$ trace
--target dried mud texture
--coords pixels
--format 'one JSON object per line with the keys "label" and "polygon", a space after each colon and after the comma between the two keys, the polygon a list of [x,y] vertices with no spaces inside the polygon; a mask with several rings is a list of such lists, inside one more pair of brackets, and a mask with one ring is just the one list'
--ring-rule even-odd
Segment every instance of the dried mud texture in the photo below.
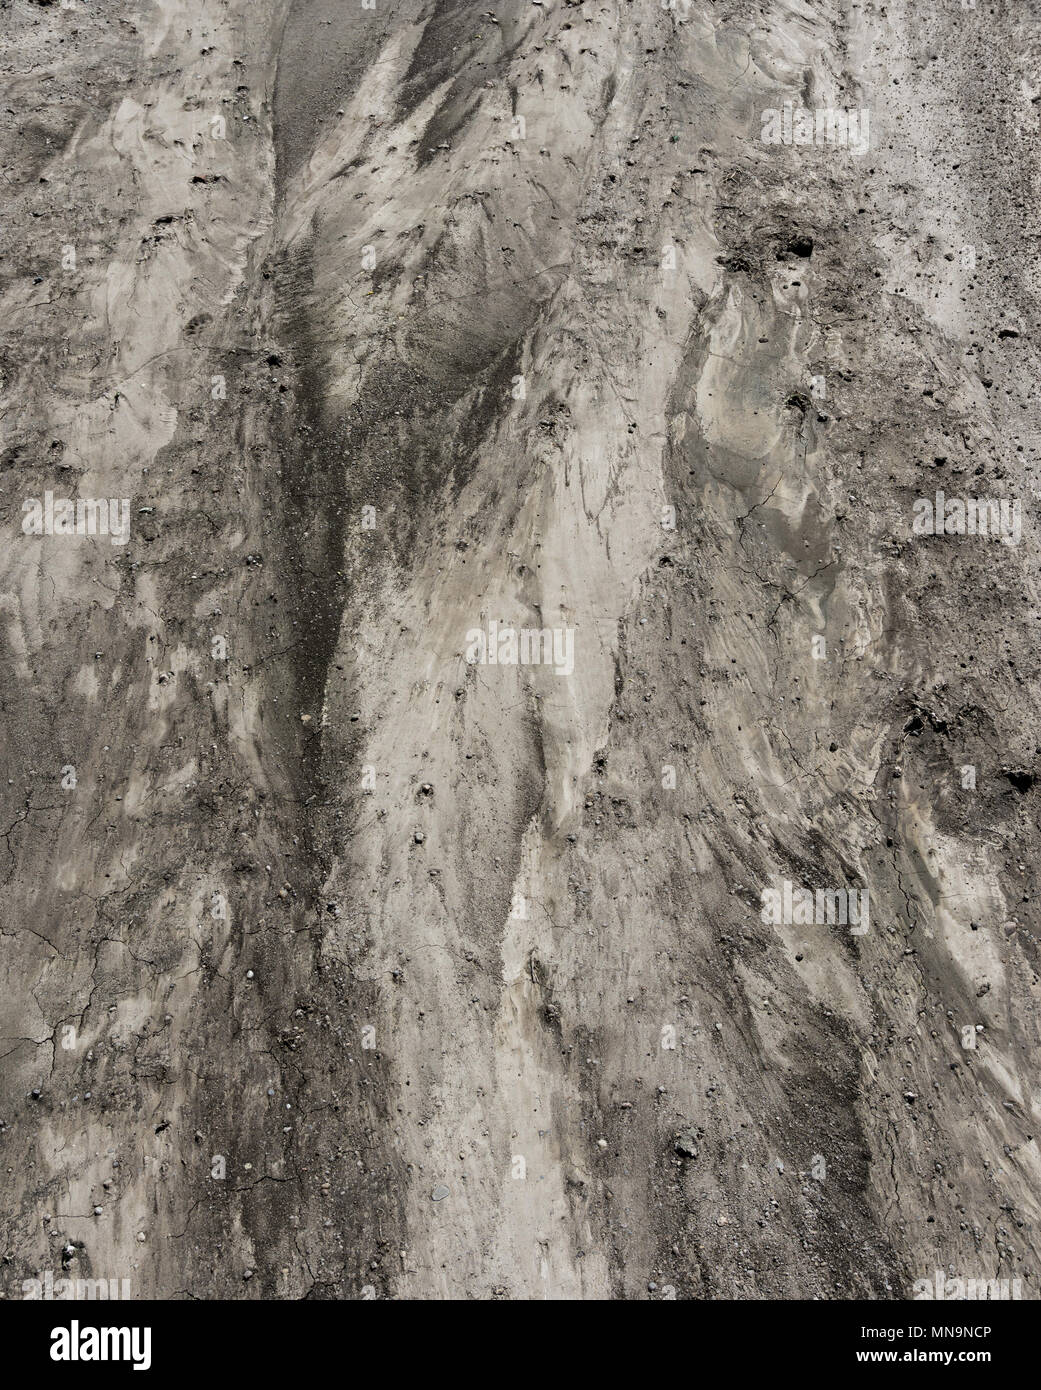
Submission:
{"label": "dried mud texture", "polygon": [[[0,1017],[4,1298],[40,1276],[130,1279],[133,1298],[898,1299],[935,1271],[1039,1286],[1037,550],[1040,14],[1035,0],[863,0],[545,0],[375,0],[105,0],[0,0],[2,519]],[[1024,499],[1023,542],[912,534],[912,505],[935,493]],[[870,891],[870,931],[764,923],[761,893],[782,882]],[[760,116],[784,103],[871,112],[870,151],[764,144]],[[467,632],[491,623],[574,630],[574,670],[466,662]],[[131,539],[23,535],[22,502],[54,496],[130,499]]]}

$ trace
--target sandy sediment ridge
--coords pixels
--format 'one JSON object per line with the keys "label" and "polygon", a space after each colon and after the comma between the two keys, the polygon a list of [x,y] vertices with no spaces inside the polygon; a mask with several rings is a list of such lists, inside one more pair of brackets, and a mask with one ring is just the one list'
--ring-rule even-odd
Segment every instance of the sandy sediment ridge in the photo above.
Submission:
{"label": "sandy sediment ridge", "polygon": [[[1014,14],[983,22],[950,6],[583,3],[533,5],[257,3],[45,6],[14,0],[2,68],[48,73],[47,96],[7,117],[3,300],[5,841],[3,1057],[10,1290],[47,1268],[132,1280],[135,1297],[898,1298],[935,1271],[1037,1284],[1037,1003],[1033,477],[1036,464],[1033,37]],[[912,506],[936,494],[1022,499],[1022,541],[913,533]],[[129,499],[130,540],[22,534],[22,500],[53,495]],[[784,884],[868,894],[870,930],[767,917],[761,895]],[[764,142],[765,112],[867,111],[868,149]],[[506,628],[549,633],[554,662],[466,660]]]}

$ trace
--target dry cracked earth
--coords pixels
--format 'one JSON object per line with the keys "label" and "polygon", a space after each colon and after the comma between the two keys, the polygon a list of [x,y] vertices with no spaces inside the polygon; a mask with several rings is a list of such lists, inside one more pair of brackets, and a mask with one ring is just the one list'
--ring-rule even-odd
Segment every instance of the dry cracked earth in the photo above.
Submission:
{"label": "dry cracked earth", "polygon": [[0,610],[0,1050],[1,1296],[14,1299],[43,1278],[126,1280],[133,1299],[904,1299],[922,1278],[1011,1280],[1032,1300],[1040,1281],[1038,551],[1041,4],[1023,0],[0,0]]}

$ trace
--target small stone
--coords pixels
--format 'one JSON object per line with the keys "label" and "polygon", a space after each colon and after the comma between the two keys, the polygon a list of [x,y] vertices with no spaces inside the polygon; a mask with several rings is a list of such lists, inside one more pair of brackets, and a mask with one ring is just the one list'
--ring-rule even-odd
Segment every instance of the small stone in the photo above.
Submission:
{"label": "small stone", "polygon": [[698,1151],[695,1140],[695,1136],[692,1133],[688,1132],[679,1136],[675,1144],[675,1151],[682,1156],[693,1159],[698,1159]]}
{"label": "small stone", "polygon": [[438,1202],[442,1201],[450,1195],[450,1190],[445,1184],[439,1184],[433,1190],[431,1196],[433,1201]]}

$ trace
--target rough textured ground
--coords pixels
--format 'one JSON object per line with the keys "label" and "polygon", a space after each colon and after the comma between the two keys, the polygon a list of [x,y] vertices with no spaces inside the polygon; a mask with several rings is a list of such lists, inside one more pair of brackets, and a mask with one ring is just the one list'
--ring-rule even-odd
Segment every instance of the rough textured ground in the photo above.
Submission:
{"label": "rough textured ground", "polygon": [[[1038,665],[1037,494],[1041,12],[1036,0],[676,0],[428,0],[76,0],[0,0],[0,411],[0,596],[2,1296],[41,1276],[130,1279],[134,1298],[899,1298],[932,1273],[1039,1283]],[[912,534],[912,504],[936,492],[1023,499],[1023,542]],[[574,630],[574,671],[466,663],[467,632],[490,622]],[[764,144],[760,113],[783,103],[871,111],[870,151]],[[780,882],[869,889],[871,930],[764,923],[761,892]],[[131,539],[23,535],[23,499],[130,498]]]}

